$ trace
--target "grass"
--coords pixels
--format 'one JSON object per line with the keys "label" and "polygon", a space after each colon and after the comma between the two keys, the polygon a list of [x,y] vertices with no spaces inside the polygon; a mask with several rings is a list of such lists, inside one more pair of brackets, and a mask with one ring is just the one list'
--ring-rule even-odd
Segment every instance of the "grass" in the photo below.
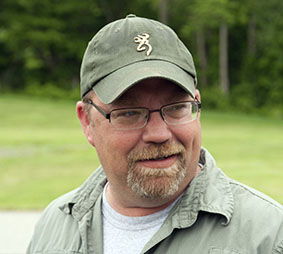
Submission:
{"label": "grass", "polygon": [[203,144],[212,154],[216,160],[219,167],[229,176],[237,180],[261,191],[270,196],[279,202],[283,203],[283,150],[283,120],[268,119],[255,116],[251,116],[235,114],[219,114],[220,113],[203,113]]}
{"label": "grass", "polygon": [[[83,134],[75,112],[75,103],[69,101],[38,99],[13,95],[0,95],[0,209],[41,209],[57,197],[70,190],[80,186],[83,182],[99,164],[95,151],[87,142]],[[269,195],[283,204],[283,191],[282,187],[283,171],[282,155],[283,151],[283,121],[239,114],[207,112],[202,112],[203,144],[214,156],[218,165],[231,177],[249,185]]]}

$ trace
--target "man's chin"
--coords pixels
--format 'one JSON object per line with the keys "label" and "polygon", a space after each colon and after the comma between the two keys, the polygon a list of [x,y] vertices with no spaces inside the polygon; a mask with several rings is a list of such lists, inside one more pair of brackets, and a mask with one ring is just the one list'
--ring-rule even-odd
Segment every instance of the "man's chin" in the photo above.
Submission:
{"label": "man's chin", "polygon": [[136,193],[140,197],[150,199],[166,199],[174,195],[179,189],[179,187],[183,180],[185,176],[185,169],[179,166],[176,162],[173,166],[166,168],[160,168],[138,167],[138,166],[133,169],[129,171],[127,181],[129,186],[135,194]]}

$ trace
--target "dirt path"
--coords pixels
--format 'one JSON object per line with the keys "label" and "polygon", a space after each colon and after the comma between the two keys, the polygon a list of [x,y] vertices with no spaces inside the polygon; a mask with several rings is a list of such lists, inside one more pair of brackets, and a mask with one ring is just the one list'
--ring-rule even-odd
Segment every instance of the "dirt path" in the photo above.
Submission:
{"label": "dirt path", "polygon": [[16,254],[25,253],[27,247],[32,235],[34,226],[38,219],[41,213],[40,211],[0,211],[0,237],[1,241],[0,248],[0,254]]}

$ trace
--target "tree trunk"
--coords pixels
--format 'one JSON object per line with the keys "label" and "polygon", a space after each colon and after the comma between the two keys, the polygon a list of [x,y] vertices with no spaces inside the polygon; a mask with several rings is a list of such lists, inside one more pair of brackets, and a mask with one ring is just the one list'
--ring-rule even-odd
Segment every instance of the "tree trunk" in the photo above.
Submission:
{"label": "tree trunk", "polygon": [[102,10],[107,21],[109,22],[113,21],[114,18],[113,15],[112,11],[108,3],[106,2],[108,1],[103,0],[99,0],[100,4],[102,8]]}
{"label": "tree trunk", "polygon": [[197,46],[197,50],[200,63],[200,81],[199,83],[201,87],[206,87],[207,85],[207,61],[206,46],[206,42],[205,33],[202,28],[198,29],[197,30],[196,36]]}
{"label": "tree trunk", "polygon": [[169,18],[168,8],[169,2],[171,0],[159,0],[159,19],[162,23],[167,24],[168,24]]}
{"label": "tree trunk", "polygon": [[118,19],[118,18],[122,18],[121,17],[122,8],[119,7],[123,6],[126,10],[127,8],[125,1],[123,0],[115,1],[117,0],[112,1],[106,0],[99,0],[99,3],[103,12],[105,17],[106,17],[107,22],[111,22]]}
{"label": "tree trunk", "polygon": [[220,26],[219,37],[219,49],[220,71],[220,87],[224,94],[228,94],[229,92],[229,81],[228,62],[228,26],[226,23],[222,23]]}
{"label": "tree trunk", "polygon": [[248,27],[248,53],[250,56],[254,56],[256,51],[256,41],[255,37],[256,31],[256,20],[255,15],[252,15],[249,20]]}

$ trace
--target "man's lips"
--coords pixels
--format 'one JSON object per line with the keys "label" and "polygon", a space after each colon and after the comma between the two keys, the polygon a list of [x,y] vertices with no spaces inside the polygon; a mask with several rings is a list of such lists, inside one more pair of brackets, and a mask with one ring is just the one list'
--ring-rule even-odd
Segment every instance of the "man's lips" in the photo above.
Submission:
{"label": "man's lips", "polygon": [[150,168],[167,168],[171,166],[176,162],[178,155],[174,154],[172,155],[170,155],[162,157],[146,159],[144,160],[140,160],[136,161],[136,165],[137,163],[138,165]]}

